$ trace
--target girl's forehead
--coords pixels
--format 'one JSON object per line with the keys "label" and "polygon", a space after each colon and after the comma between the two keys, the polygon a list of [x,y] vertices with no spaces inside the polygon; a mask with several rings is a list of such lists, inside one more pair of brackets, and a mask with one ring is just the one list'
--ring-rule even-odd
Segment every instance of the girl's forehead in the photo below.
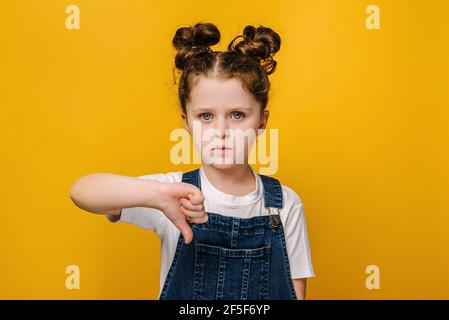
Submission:
{"label": "girl's forehead", "polygon": [[257,103],[254,98],[253,95],[243,88],[241,80],[237,78],[226,79],[226,80],[212,78],[200,77],[192,88],[188,105],[192,111],[207,108],[212,109],[217,108],[221,110],[231,108],[237,108],[241,107],[250,108],[257,107]]}

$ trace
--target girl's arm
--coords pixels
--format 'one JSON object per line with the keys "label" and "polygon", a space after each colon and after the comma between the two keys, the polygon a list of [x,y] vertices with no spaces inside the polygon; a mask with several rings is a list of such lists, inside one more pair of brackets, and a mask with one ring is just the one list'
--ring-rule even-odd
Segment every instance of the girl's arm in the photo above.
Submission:
{"label": "girl's arm", "polygon": [[300,278],[296,279],[293,279],[293,283],[295,291],[297,298],[297,300],[305,300],[306,290],[306,282],[307,278]]}
{"label": "girl's arm", "polygon": [[76,181],[70,191],[69,195],[73,202],[80,208],[89,212],[104,214],[108,215],[109,219],[115,220],[119,217],[122,208],[141,207],[155,208],[163,212],[183,234],[186,244],[190,242],[193,236],[192,230],[186,221],[197,223],[203,223],[207,220],[207,216],[204,210],[204,198],[200,190],[191,184],[181,182],[171,183],[167,183],[151,179],[140,179],[136,177],[131,177],[108,173],[96,173],[83,176]]}
{"label": "girl's arm", "polygon": [[76,180],[70,191],[69,195],[73,202],[80,208],[89,212],[96,213],[116,215],[120,214],[122,208],[135,207],[148,207],[160,209],[160,201],[163,191],[165,183],[155,180],[143,180],[137,178],[108,173],[93,173],[82,177]]}

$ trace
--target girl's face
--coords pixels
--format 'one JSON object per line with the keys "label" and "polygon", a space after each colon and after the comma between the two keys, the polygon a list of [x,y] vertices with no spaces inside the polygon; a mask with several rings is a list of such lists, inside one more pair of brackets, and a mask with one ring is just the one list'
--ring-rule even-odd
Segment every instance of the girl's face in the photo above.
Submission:
{"label": "girl's face", "polygon": [[256,138],[266,126],[269,114],[268,110],[262,111],[261,107],[254,97],[243,88],[241,81],[237,78],[226,80],[212,79],[201,76],[196,84],[192,89],[186,108],[186,113],[181,113],[187,129],[192,136],[196,149],[201,155],[203,162],[222,169],[231,167],[238,164],[247,164],[249,153]]}

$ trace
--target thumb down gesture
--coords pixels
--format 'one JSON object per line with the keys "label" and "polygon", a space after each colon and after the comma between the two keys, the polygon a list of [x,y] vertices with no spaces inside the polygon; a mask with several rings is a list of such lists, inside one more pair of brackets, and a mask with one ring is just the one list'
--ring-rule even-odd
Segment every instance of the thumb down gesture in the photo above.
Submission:
{"label": "thumb down gesture", "polygon": [[161,187],[160,198],[158,201],[158,207],[167,217],[180,231],[184,238],[185,244],[191,243],[193,236],[193,231],[187,222],[198,223],[203,223],[207,222],[208,218],[204,208],[204,197],[200,189],[191,184],[182,182],[178,182],[174,183],[164,183]]}

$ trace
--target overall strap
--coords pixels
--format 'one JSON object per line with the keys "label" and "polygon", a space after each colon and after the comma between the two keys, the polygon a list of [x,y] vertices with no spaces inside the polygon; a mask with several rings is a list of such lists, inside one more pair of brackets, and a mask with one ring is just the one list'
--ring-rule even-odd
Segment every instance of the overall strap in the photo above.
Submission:
{"label": "overall strap", "polygon": [[199,168],[188,172],[184,172],[182,178],[182,182],[187,183],[189,183],[201,189],[200,176],[199,172]]}
{"label": "overall strap", "polygon": [[263,199],[264,197],[265,207],[283,208],[283,199],[282,188],[280,183],[277,179],[265,175],[259,174],[262,180],[264,189],[264,192]]}

